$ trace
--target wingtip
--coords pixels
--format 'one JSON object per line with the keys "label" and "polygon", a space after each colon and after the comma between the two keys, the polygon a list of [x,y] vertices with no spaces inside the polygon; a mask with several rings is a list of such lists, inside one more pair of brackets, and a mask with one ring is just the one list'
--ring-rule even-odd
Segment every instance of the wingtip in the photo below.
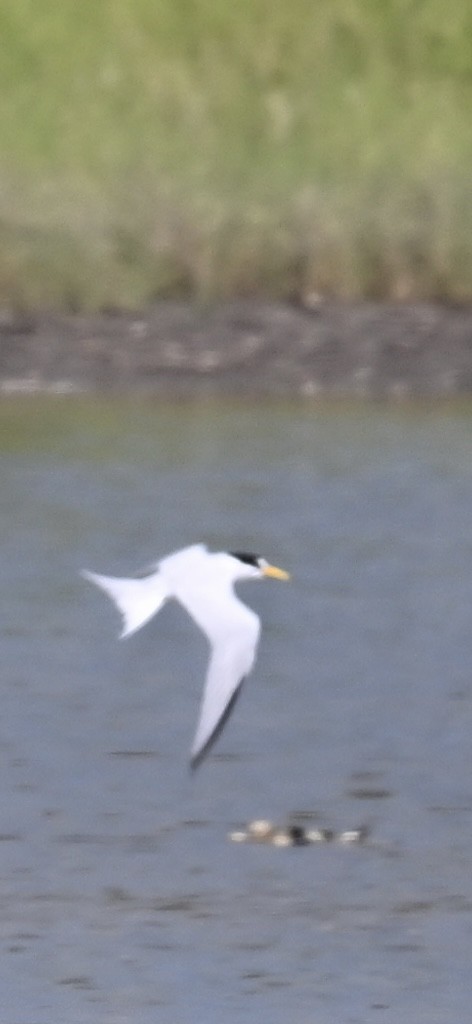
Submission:
{"label": "wingtip", "polygon": [[188,770],[190,775],[193,776],[201,763],[203,759],[204,754],[205,753],[201,752],[191,756],[188,765]]}
{"label": "wingtip", "polygon": [[198,769],[202,763],[207,757],[213,744],[214,737],[211,737],[203,746],[195,751],[193,749],[190,754],[189,765],[189,773],[193,775]]}
{"label": "wingtip", "polygon": [[79,574],[82,578],[91,582],[95,582],[94,581],[95,574],[92,572],[86,569],[79,569]]}

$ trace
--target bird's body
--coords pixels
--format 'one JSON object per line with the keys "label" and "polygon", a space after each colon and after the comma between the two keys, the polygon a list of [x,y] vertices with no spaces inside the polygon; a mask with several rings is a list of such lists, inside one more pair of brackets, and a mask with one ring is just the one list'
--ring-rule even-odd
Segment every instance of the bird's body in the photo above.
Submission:
{"label": "bird's body", "polygon": [[105,591],[115,602],[123,617],[122,637],[128,636],[144,625],[168,599],[176,599],[193,619],[205,635],[210,645],[210,656],[197,729],[191,751],[191,761],[193,768],[198,765],[217,738],[233,707],[243,681],[253,668],[260,631],[259,617],[243,603],[234,592],[234,585],[238,580],[271,577],[288,580],[288,574],[270,565],[260,557],[244,553],[210,553],[203,544],[196,544],[169,555],[153,565],[148,572],[133,578],[117,578],[84,571],[82,575]]}

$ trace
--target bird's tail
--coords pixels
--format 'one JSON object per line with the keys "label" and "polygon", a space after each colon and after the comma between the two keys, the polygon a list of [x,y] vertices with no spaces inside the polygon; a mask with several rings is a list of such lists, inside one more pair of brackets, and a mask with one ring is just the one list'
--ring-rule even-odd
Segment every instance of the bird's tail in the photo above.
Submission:
{"label": "bird's tail", "polygon": [[123,628],[119,638],[125,638],[139,629],[160,610],[165,601],[169,596],[158,571],[142,578],[120,578],[101,575],[83,569],[81,575],[105,591],[114,602],[121,613],[123,620]]}

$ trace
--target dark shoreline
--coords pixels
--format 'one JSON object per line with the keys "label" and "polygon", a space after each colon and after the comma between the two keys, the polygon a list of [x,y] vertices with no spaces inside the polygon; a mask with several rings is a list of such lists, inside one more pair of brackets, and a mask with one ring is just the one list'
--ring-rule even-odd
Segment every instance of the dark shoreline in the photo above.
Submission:
{"label": "dark shoreline", "polygon": [[82,315],[53,313],[0,315],[0,393],[125,393],[193,397],[219,395],[245,396],[389,398],[397,400],[419,397],[452,398],[472,394],[472,306],[457,307],[435,304],[394,305],[368,302],[360,303],[320,302],[309,308],[286,304],[241,300],[202,309],[185,302],[165,301],[140,312],[114,312]]}

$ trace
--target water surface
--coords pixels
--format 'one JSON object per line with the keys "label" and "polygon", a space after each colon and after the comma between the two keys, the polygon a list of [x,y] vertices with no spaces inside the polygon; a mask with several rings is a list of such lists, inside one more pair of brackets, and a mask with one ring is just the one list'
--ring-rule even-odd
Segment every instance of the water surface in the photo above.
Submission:
{"label": "water surface", "polygon": [[[3,1018],[15,1024],[93,1024],[286,1023],[370,1022],[443,1024],[469,1019],[472,930],[471,582],[472,578],[472,419],[469,407],[389,409],[361,406],[178,404],[11,399],[0,407],[2,580],[1,645],[2,678],[0,872],[2,903],[0,976]],[[196,539],[219,548],[254,550],[293,572],[292,584],[245,584],[240,591],[265,622],[258,665],[212,755],[193,778],[186,770],[205,664],[205,644],[182,612],[170,606],[140,634],[119,645],[117,614],[105,597],[78,578],[80,567],[124,574]],[[227,830],[255,817],[310,820],[339,829],[369,823],[370,842],[347,850],[335,844],[295,850],[229,844]]]}

